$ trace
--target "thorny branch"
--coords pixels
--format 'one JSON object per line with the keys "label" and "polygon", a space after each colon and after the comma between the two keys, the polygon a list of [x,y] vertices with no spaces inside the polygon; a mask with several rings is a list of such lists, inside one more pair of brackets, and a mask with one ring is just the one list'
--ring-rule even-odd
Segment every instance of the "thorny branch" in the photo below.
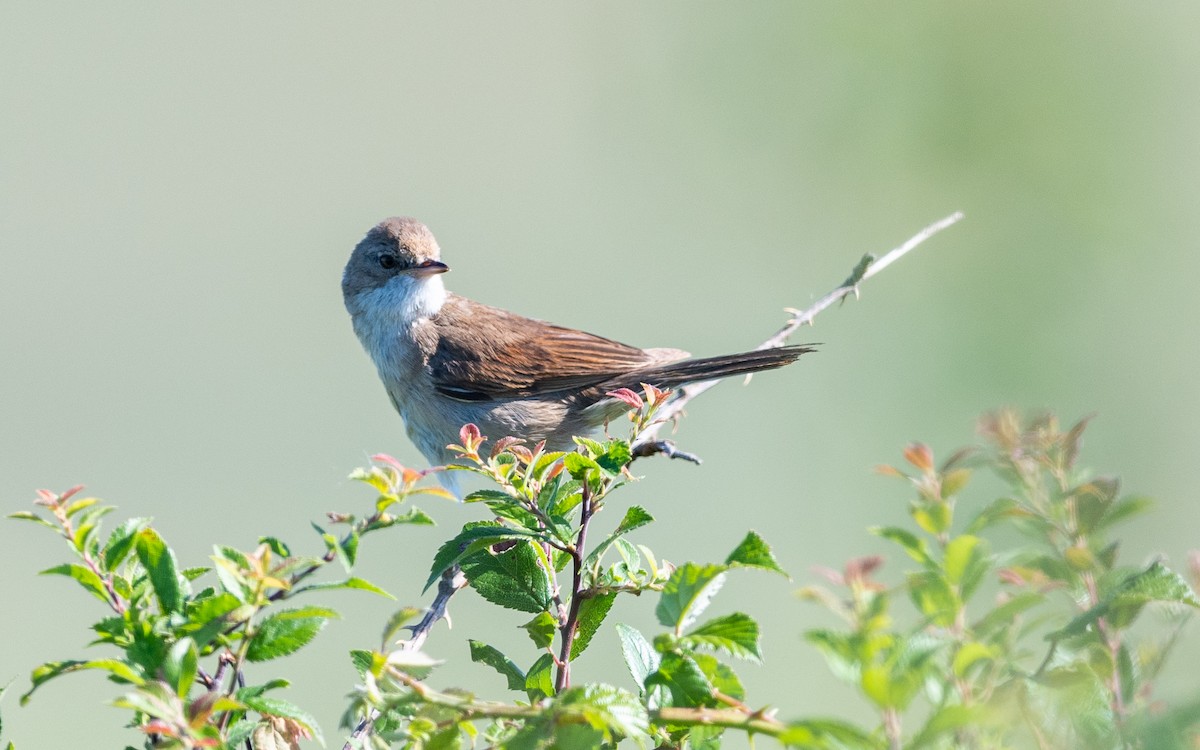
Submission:
{"label": "thorny branch", "polygon": [[[934,235],[960,221],[965,215],[959,211],[929,225],[905,242],[878,259],[868,255],[863,258],[843,283],[803,311],[792,309],[786,310],[793,315],[781,329],[758,346],[758,350],[781,347],[802,325],[810,324],[818,314],[851,294],[857,295],[859,284],[878,273]],[[709,380],[686,385],[676,391],[676,397],[659,409],[657,423],[650,426],[634,439],[633,446],[636,455],[661,452],[671,455],[670,450],[674,450],[677,456],[699,463],[695,457],[678,451],[667,441],[657,441],[657,434],[662,425],[679,417],[690,401],[717,384],[719,380]]]}
{"label": "thorny branch", "polygon": [[[402,650],[411,651],[420,650],[435,623],[444,618],[448,619],[447,609],[449,601],[456,592],[467,585],[467,580],[458,565],[454,565],[443,574],[438,585],[437,594],[421,620],[411,628],[412,636],[402,645]],[[373,708],[369,714],[360,721],[343,746],[343,750],[354,750],[357,743],[370,734],[378,714]]]}

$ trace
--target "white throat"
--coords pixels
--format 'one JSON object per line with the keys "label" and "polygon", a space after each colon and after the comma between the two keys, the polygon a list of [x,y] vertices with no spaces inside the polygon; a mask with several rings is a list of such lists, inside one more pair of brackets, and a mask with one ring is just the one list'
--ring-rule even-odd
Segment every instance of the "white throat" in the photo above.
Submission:
{"label": "white throat", "polygon": [[380,287],[358,293],[352,300],[347,300],[353,318],[366,320],[373,324],[406,329],[417,321],[428,318],[438,313],[447,299],[447,293],[440,275],[417,277],[406,275],[397,275]]}
{"label": "white throat", "polygon": [[402,320],[408,324],[437,314],[447,300],[447,293],[440,274],[422,277],[397,276],[386,286],[391,287],[399,287],[397,296]]}

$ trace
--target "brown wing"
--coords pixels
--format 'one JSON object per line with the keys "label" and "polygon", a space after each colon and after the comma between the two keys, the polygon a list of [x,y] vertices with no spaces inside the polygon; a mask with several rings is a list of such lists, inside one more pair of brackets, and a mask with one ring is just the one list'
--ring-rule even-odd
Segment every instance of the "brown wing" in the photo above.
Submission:
{"label": "brown wing", "polygon": [[460,400],[483,401],[506,397],[519,397],[599,385],[625,372],[686,356],[685,352],[670,350],[644,350],[598,336],[528,318],[500,309],[472,302],[452,294],[431,322],[437,332],[427,360],[436,388],[446,396]]}

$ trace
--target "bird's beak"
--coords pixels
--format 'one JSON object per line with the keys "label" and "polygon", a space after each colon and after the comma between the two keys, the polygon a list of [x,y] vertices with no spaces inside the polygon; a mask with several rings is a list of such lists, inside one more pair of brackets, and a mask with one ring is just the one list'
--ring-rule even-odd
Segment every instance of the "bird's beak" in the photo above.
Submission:
{"label": "bird's beak", "polygon": [[444,273],[450,270],[448,266],[440,261],[432,260],[426,260],[412,269],[413,275],[421,277]]}

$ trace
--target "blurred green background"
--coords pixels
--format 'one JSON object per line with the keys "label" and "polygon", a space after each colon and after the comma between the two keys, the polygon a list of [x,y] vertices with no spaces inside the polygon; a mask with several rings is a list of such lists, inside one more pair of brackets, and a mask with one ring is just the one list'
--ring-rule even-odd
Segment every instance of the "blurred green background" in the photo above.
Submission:
{"label": "blurred green background", "polygon": [[[870,472],[917,438],[943,453],[973,439],[973,419],[989,407],[1054,408],[1068,421],[1096,411],[1083,459],[1160,502],[1122,547],[1129,563],[1162,553],[1178,568],[1197,541],[1194,467],[1200,446],[1197,336],[1200,150],[1200,7],[1192,3],[863,3],[329,4],[276,2],[251,5],[9,4],[0,12],[0,504],[5,513],[27,508],[37,486],[60,490],[81,481],[127,516],[150,515],[186,565],[205,564],[213,542],[249,547],[267,531],[316,552],[309,519],[365,508],[369,493],[344,477],[378,450],[420,464],[341,308],[339,277],[349,250],[373,223],[394,213],[420,216],[440,238],[456,292],[644,346],[671,345],[710,355],[753,345],[846,276],[862,253],[887,251],[930,221],[962,208],[968,218],[864,286],[862,300],[828,312],[798,339],[823,345],[791,369],[716,389],[694,403],[676,438],[706,464],[652,461],[622,501],[646,505],[659,520],[639,538],[671,561],[721,559],[750,527],[764,533],[795,580],[749,574],[717,598],[717,610],[743,609],[764,618],[767,666],[743,671],[753,703],[772,701],[786,718],[858,710],[799,634],[828,620],[789,595],[819,565],[887,548],[863,529],[905,518],[905,487]],[[37,578],[67,552],[35,526],[3,521],[0,525],[0,681],[22,692],[37,662],[88,656],[86,625],[103,612],[69,580]],[[26,709],[4,700],[4,732],[19,747],[97,747],[136,743],[109,702],[120,690],[90,673],[47,686]],[[295,683],[287,697],[313,710],[337,747],[336,720],[355,676],[345,652],[374,643],[392,602],[348,593],[327,598],[347,615],[281,671]],[[442,525],[368,539],[361,573],[414,605],[433,549],[480,509],[424,502]],[[500,677],[468,662],[466,637],[523,649],[522,614],[497,616],[467,594],[453,605],[454,630],[437,630],[427,650],[449,662],[435,681],[502,693]],[[600,679],[625,680],[611,628],[603,631],[577,670]],[[650,628],[653,601],[620,602],[612,619]],[[1196,684],[1187,667],[1175,666],[1162,690],[1167,697]]]}

